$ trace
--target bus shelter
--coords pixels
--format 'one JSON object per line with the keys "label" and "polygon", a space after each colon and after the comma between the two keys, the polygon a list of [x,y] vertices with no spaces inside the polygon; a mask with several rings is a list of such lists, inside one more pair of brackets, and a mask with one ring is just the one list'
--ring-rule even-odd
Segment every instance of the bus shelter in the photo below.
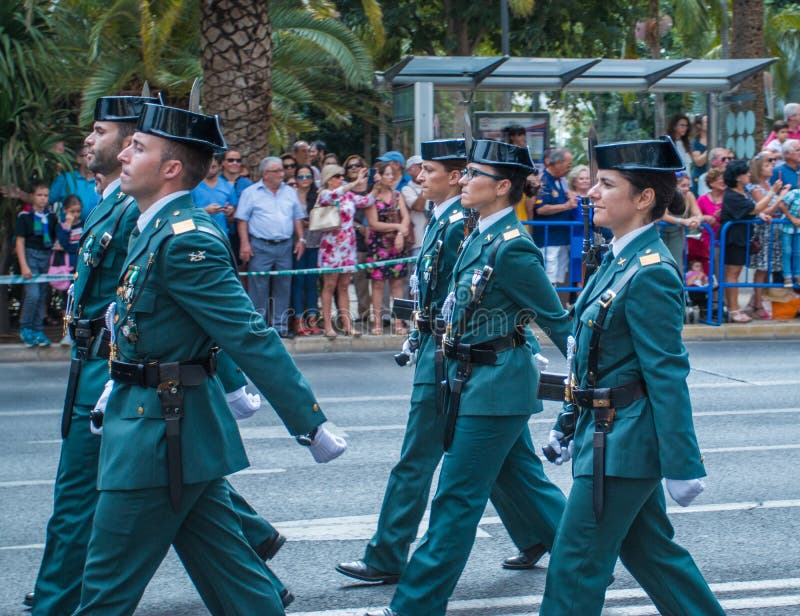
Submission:
{"label": "bus shelter", "polygon": [[614,59],[446,56],[408,56],[387,70],[376,74],[376,84],[393,92],[393,124],[396,147],[409,151],[419,152],[419,142],[440,137],[434,93],[450,91],[461,93],[465,129],[471,132],[472,104],[476,92],[550,92],[693,93],[706,95],[709,147],[722,146],[731,148],[741,159],[753,156],[760,145],[755,135],[755,114],[748,108],[749,96],[735,93],[736,87],[746,79],[768,68],[777,58],[708,60],[682,59]]}

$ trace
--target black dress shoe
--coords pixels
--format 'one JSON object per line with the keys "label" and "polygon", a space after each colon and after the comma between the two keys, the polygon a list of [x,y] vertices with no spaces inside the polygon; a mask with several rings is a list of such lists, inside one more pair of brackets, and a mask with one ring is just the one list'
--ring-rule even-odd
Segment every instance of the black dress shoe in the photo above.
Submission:
{"label": "black dress shoe", "polygon": [[365,616],[400,616],[396,612],[389,608],[383,608],[382,610],[376,611],[369,611],[365,613]]}
{"label": "black dress shoe", "polygon": [[506,569],[515,570],[524,570],[533,569],[538,562],[547,552],[547,548],[542,544],[538,544],[522,551],[517,556],[508,558],[503,561],[502,567]]}
{"label": "black dress shoe", "polygon": [[30,592],[25,595],[25,596],[22,603],[27,608],[32,608],[33,606],[35,597],[34,592]]}
{"label": "black dress shoe", "polygon": [[295,599],[294,595],[287,589],[284,589],[280,594],[281,601],[284,608],[287,608]]}
{"label": "black dress shoe", "polygon": [[396,584],[400,578],[399,574],[394,574],[381,571],[370,566],[361,560],[352,562],[342,563],[336,566],[336,570],[345,575],[358,580],[371,583]]}
{"label": "black dress shoe", "polygon": [[254,549],[257,554],[265,561],[274,558],[277,553],[286,541],[286,537],[277,532],[276,534],[265,541]]}

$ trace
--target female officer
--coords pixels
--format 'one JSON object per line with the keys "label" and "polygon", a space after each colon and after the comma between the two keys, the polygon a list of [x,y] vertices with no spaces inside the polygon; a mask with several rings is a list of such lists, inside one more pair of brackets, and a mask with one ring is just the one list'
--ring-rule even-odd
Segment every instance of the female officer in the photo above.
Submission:
{"label": "female officer", "polygon": [[512,206],[520,200],[526,179],[534,168],[527,149],[499,142],[482,140],[474,141],[462,180],[462,206],[479,210],[478,227],[466,241],[453,268],[449,292],[441,311],[448,323],[444,345],[450,390],[445,431],[445,454],[436,494],[432,503],[429,529],[402,574],[390,607],[370,615],[444,616],[448,601],[470,553],[476,530],[491,492],[509,493],[538,538],[550,549],[565,501],[562,492],[547,479],[533,448],[527,423],[531,414],[543,409],[536,395],[539,374],[523,330],[533,318],[563,352],[569,331],[568,317],[544,271],[542,255],[516,217]]}
{"label": "female officer", "polygon": [[552,552],[540,614],[544,616],[571,614],[601,614],[607,583],[618,555],[662,614],[724,614],[689,553],[672,541],[674,532],[666,514],[662,476],[673,499],[684,507],[705,488],[700,479],[705,473],[694,430],[686,378],[690,365],[681,337],[683,310],[683,286],[677,267],[653,224],[666,212],[681,215],[684,205],[676,188],[676,173],[684,167],[670,139],[665,137],[658,141],[628,142],[594,147],[600,173],[589,195],[595,201],[594,223],[612,230],[614,238],[602,264],[582,292],[575,307],[575,336],[577,343],[573,367],[572,397],[578,417],[572,444],[562,448],[564,434],[569,432],[569,408],[565,409],[550,436],[550,444],[559,455],[558,464],[573,457],[574,482]]}

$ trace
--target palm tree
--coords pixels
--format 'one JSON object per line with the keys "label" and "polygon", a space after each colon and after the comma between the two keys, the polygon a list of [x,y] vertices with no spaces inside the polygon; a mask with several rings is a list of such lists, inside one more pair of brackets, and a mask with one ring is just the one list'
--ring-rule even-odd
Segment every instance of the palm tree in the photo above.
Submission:
{"label": "palm tree", "polygon": [[[732,21],[731,54],[732,58],[763,58],[766,54],[764,35],[764,0],[732,0],[733,16]],[[753,93],[754,101],[746,106],[754,112],[756,123],[754,134],[759,142],[765,137],[764,127],[764,118],[765,100],[762,75],[758,74],[741,84],[740,91]]]}

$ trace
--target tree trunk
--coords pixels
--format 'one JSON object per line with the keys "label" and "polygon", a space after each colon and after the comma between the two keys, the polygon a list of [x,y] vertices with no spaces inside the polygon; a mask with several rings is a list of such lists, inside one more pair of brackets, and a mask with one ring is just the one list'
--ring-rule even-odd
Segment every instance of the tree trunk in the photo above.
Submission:
{"label": "tree trunk", "polygon": [[[732,0],[733,14],[732,24],[731,53],[731,58],[766,58],[766,51],[764,37],[764,0]],[[746,102],[743,107],[754,112],[756,123],[755,130],[753,135],[756,141],[756,154],[766,135],[765,130],[765,99],[763,83],[763,75],[760,73],[740,84],[740,92],[752,93],[755,97],[753,101]]]}
{"label": "tree trunk", "polygon": [[201,31],[202,64],[204,76],[203,105],[205,113],[218,113],[227,143],[242,154],[246,165],[253,169],[269,151],[271,92],[271,60],[272,52],[270,19],[267,0],[202,0]]}

